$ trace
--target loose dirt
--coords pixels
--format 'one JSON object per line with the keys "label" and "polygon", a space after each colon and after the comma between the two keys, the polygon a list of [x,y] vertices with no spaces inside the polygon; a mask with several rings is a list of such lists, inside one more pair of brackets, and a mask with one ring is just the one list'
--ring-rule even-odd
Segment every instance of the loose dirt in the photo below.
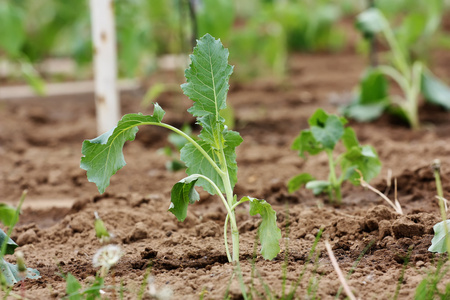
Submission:
{"label": "loose dirt", "polygon": [[[342,270],[347,273],[364,253],[348,282],[357,297],[361,299],[388,299],[394,296],[405,260],[409,259],[399,293],[399,299],[412,299],[418,284],[427,272],[434,269],[440,256],[427,252],[433,233],[432,226],[440,220],[434,179],[430,166],[434,158],[442,161],[442,180],[446,197],[450,192],[450,113],[422,103],[420,111],[423,128],[413,132],[398,120],[386,115],[376,122],[361,124],[351,122],[361,143],[374,145],[383,163],[382,174],[371,183],[382,191],[388,189],[386,178],[389,168],[398,182],[398,198],[406,215],[399,216],[372,192],[346,184],[343,190],[344,199],[341,206],[331,205],[326,197],[316,197],[304,189],[289,195],[286,186],[287,179],[299,173],[308,171],[318,178],[327,178],[327,158],[321,155],[304,160],[289,148],[299,131],[307,127],[307,119],[319,106],[330,112],[336,112],[338,104],[350,101],[350,92],[357,83],[365,62],[351,53],[331,55],[295,55],[290,58],[288,75],[283,79],[257,80],[244,83],[232,82],[228,99],[235,111],[237,129],[245,140],[236,152],[239,171],[235,192],[239,197],[247,195],[265,199],[277,210],[278,223],[283,232],[282,251],[273,261],[265,261],[258,255],[255,260],[256,286],[264,292],[258,276],[280,297],[283,283],[283,262],[287,261],[286,289],[294,285],[299,275],[306,270],[297,292],[299,298],[307,298],[309,284],[317,285],[316,296],[321,299],[333,299],[341,286],[325,251],[324,240],[329,240]],[[166,158],[156,151],[167,145],[168,132],[160,128],[141,128],[135,142],[127,143],[124,151],[127,165],[114,176],[106,193],[101,196],[79,167],[82,140],[96,137],[93,95],[6,101],[0,102],[0,201],[15,204],[24,189],[28,189],[28,197],[13,237],[25,254],[28,266],[39,270],[42,277],[37,280],[26,280],[26,297],[33,299],[61,298],[65,296],[65,282],[60,273],[70,272],[84,284],[88,283],[98,270],[92,266],[93,255],[101,246],[94,234],[94,212],[98,212],[114,237],[113,242],[124,248],[124,254],[114,271],[114,281],[124,284],[126,299],[135,299],[148,269],[158,290],[168,286],[173,292],[173,299],[199,299],[201,293],[208,299],[222,299],[227,291],[234,300],[242,298],[236,278],[230,281],[234,268],[227,260],[223,243],[223,227],[226,212],[218,198],[201,192],[201,201],[189,207],[187,219],[181,224],[168,210],[172,185],[185,176],[183,171],[172,173],[165,169]],[[241,265],[244,283],[250,284],[258,218],[248,216],[248,206],[237,208],[238,224],[241,235]],[[156,100],[167,112],[165,121],[179,127],[186,123],[195,127],[194,119],[185,111],[192,103],[180,92],[166,91]],[[151,108],[141,108],[140,103],[144,90],[122,95],[122,111],[151,113]],[[436,53],[433,71],[443,78],[450,78],[450,53]],[[151,79],[147,84],[162,81],[179,84],[183,82],[182,74],[167,73]],[[322,227],[323,233],[313,256],[309,256],[316,235]],[[394,191],[391,186],[388,196],[393,199]],[[111,290],[106,290],[106,296],[112,297]],[[8,261],[14,261],[14,256],[6,256]],[[442,282],[450,280],[449,274]]]}

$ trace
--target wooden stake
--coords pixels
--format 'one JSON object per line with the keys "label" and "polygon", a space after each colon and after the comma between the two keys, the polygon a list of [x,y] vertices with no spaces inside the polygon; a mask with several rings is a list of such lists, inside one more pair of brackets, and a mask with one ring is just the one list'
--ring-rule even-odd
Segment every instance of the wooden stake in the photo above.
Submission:
{"label": "wooden stake", "polygon": [[120,107],[118,94],[116,85],[117,77],[117,66],[116,43],[114,12],[113,0],[90,0],[91,17],[92,29],[94,60],[95,88],[95,97],[97,120],[97,132],[101,134],[115,127],[119,119],[120,113]]}

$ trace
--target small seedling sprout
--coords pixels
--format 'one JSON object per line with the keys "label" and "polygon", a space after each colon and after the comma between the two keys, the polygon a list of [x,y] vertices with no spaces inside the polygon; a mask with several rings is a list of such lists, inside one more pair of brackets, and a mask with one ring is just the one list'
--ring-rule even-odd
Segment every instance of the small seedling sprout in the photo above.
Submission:
{"label": "small seedling sprout", "polygon": [[[397,115],[406,120],[413,129],[419,128],[420,124],[418,114],[420,94],[429,102],[450,109],[450,88],[432,74],[421,61],[412,59],[407,46],[402,44],[396,36],[387,19],[379,9],[371,7],[357,17],[356,26],[366,38],[372,38],[379,33],[383,34],[390,50],[390,55],[392,62],[369,67],[365,71],[360,83],[358,91],[353,102],[343,109],[344,114],[359,121],[370,121],[376,119],[386,110]],[[398,86],[402,92],[402,95],[390,95],[387,78],[391,78]]]}
{"label": "small seedling sprout", "polygon": [[[344,181],[349,181],[355,185],[359,185],[358,174],[355,170],[360,170],[363,177],[368,181],[377,176],[381,169],[381,163],[374,148],[368,145],[364,146],[360,145],[355,132],[351,127],[345,127],[347,120],[336,115],[331,115],[320,109],[319,109],[307,120],[311,128],[302,130],[299,135],[294,141],[292,145],[292,150],[299,150],[299,157],[306,158],[304,154],[316,155],[320,153],[325,152],[328,158],[329,172],[328,180],[316,180],[310,173],[303,173],[290,179],[288,183],[288,191],[292,193],[304,185],[316,195],[325,192],[329,195],[330,201],[335,201],[339,204],[342,198],[341,191],[341,186]],[[339,141],[342,141],[346,151],[335,158],[335,147]],[[340,174],[336,171],[340,165]]]}

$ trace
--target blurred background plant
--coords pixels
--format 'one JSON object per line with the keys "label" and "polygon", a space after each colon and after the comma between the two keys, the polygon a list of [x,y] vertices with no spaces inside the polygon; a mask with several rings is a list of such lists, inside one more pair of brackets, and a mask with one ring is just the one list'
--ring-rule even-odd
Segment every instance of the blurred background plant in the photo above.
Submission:
{"label": "blurred background plant", "polygon": [[[234,50],[230,58],[231,63],[241,66],[235,71],[239,79],[257,76],[270,76],[282,78],[286,71],[288,53],[299,51],[314,52],[331,52],[344,50],[349,47],[349,32],[355,16],[366,8],[371,1],[367,0],[254,0],[240,1],[216,0],[115,0],[115,6],[119,73],[121,77],[144,78],[158,68],[158,58],[165,55],[186,55],[191,49],[196,37],[209,33],[221,39],[225,46]],[[28,0],[0,1],[0,74],[1,82],[26,80],[38,93],[45,93],[44,80],[84,79],[92,77],[90,66],[92,59],[92,47],[90,31],[90,18],[88,1]],[[374,3],[393,24],[398,24],[395,31],[399,43],[415,57],[426,57],[429,48],[435,45],[450,46],[450,38],[439,27],[450,1],[444,0],[423,1],[419,0],[373,0]],[[75,72],[64,77],[46,74],[44,62],[49,59],[67,59]],[[360,50],[364,52],[368,45],[357,43]]]}

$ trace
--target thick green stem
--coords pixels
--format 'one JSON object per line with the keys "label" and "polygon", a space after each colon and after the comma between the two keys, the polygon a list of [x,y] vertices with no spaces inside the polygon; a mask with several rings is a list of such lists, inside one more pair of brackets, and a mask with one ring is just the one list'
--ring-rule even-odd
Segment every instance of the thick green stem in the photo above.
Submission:
{"label": "thick green stem", "polygon": [[[233,207],[234,203],[233,204],[234,198],[233,193],[229,176],[228,169],[224,153],[222,146],[221,145],[219,158],[220,160],[220,164],[224,175],[221,175],[225,189],[227,199],[229,207]],[[239,233],[236,221],[234,209],[231,209],[231,212],[229,213],[230,223],[230,227],[231,231],[233,248],[232,255],[232,262],[239,262]]]}
{"label": "thick green stem", "polygon": [[[333,191],[332,196],[334,196],[339,204],[340,203],[341,203],[342,198],[341,193],[341,187],[340,182],[338,182],[335,170],[335,163],[333,159],[333,157],[332,150],[328,149],[326,151],[328,157],[329,163],[330,172],[329,179],[331,183]],[[330,199],[333,200],[335,199]]]}

